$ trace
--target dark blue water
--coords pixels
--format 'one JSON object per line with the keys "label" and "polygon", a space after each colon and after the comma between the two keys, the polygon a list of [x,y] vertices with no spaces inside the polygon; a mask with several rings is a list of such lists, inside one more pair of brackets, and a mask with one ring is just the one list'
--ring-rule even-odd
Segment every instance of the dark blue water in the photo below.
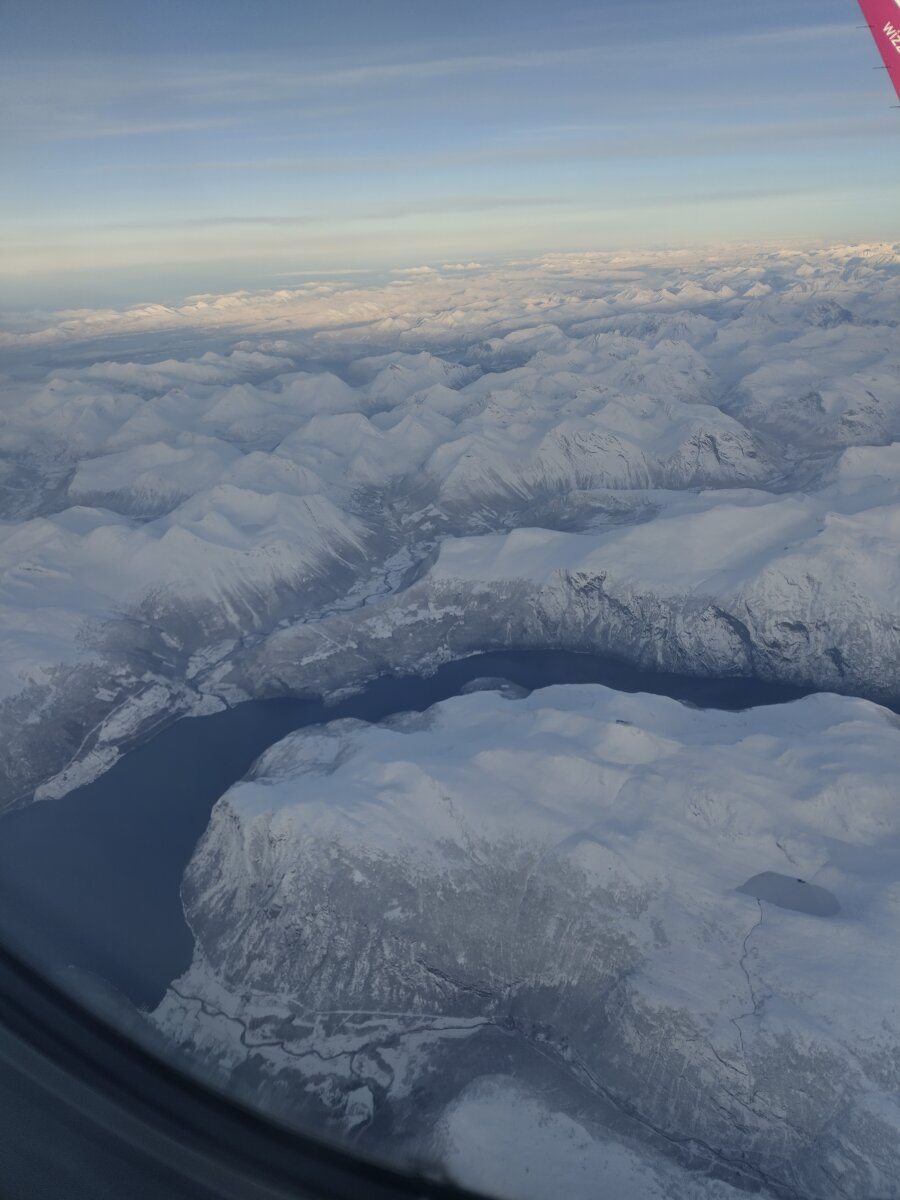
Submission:
{"label": "dark blue water", "polygon": [[736,891],[785,909],[817,917],[831,917],[840,912],[840,905],[833,893],[822,887],[798,878],[775,872],[767,871],[754,876],[741,886]]}
{"label": "dark blue water", "polygon": [[327,706],[319,699],[284,699],[247,702],[212,716],[181,719],[126,755],[99,779],[60,798],[34,804],[0,818],[0,921],[14,940],[47,966],[74,965],[107,979],[139,1006],[153,1006],[191,961],[193,942],[182,911],[179,892],[181,877],[217,799],[243,775],[266,748],[295,729],[347,717],[373,722],[402,711],[420,711],[459,692],[467,683],[482,677],[502,677],[531,690],[557,684],[599,683],[622,691],[660,694],[706,707],[732,710],[791,701],[809,693],[792,687],[739,678],[707,680],[643,671],[612,657],[550,650],[490,652],[448,664],[429,677],[382,677],[337,705]]}

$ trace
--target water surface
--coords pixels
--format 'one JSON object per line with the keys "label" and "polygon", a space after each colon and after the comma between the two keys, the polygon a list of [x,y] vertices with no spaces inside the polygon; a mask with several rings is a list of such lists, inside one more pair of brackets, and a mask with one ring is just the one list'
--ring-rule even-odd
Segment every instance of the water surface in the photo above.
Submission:
{"label": "water surface", "polygon": [[72,965],[103,977],[141,1007],[155,1006],[169,983],[189,966],[194,943],[179,900],[181,877],[218,797],[245,774],[262,751],[295,729],[349,717],[375,722],[402,711],[421,711],[460,692],[474,680],[498,677],[530,690],[557,684],[598,683],[624,691],[660,694],[705,707],[731,710],[790,701],[808,693],[801,689],[749,679],[699,679],[646,671],[609,656],[548,650],[490,652],[449,663],[427,678],[384,676],[334,706],[315,698],[249,701],[211,716],[180,719],[131,751],[98,779],[59,798],[33,804],[0,818],[0,922],[35,957],[50,966]]}
{"label": "water surface", "polygon": [[819,917],[835,916],[841,909],[835,895],[826,889],[801,879],[775,872],[767,871],[754,876],[736,890],[760,900],[785,909]]}

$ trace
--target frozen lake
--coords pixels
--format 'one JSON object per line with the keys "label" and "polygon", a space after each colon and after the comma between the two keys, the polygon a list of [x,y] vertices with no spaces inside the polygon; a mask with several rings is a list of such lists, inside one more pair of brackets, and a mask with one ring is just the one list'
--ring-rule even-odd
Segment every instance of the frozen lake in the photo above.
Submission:
{"label": "frozen lake", "polygon": [[835,916],[841,909],[835,896],[828,890],[804,880],[774,872],[764,872],[754,876],[736,890],[782,908],[819,917]]}

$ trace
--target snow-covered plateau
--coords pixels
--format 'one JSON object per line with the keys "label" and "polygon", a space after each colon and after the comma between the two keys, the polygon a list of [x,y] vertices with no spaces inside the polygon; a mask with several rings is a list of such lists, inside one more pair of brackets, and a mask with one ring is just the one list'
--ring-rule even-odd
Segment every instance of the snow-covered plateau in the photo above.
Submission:
{"label": "snow-covered plateau", "polygon": [[[900,720],[871,702],[829,695],[734,714],[692,709],[673,700],[585,685],[543,689],[523,699],[479,691],[380,726],[344,720],[279,741],[218,803],[184,880],[182,894],[196,943],[193,966],[171,988],[152,1020],[176,1043],[220,1067],[294,1119],[356,1135],[359,1144],[442,1164],[466,1182],[536,1199],[565,1179],[572,1197],[606,1194],[624,1197],[725,1196],[742,1187],[773,1197],[889,1197],[900,1179],[900,969],[900,816],[896,771]],[[740,890],[762,871],[832,902],[779,906]]]}
{"label": "snow-covered plateau", "polygon": [[[900,1199],[897,1006],[898,726],[888,709],[900,703],[900,245],[554,255],[535,261],[398,271],[372,287],[331,281],[119,310],[0,314],[0,811],[71,792],[165,723],[256,697],[345,694],[384,674],[426,674],[451,659],[498,648],[599,651],[680,675],[763,678],[821,692],[796,704],[728,716],[585,685],[522,695],[477,691],[382,727],[334,722],[279,742],[218,804],[185,878],[184,901],[197,944],[194,963],[152,1018],[170,1039],[274,1107],[369,1146],[402,1150],[469,1183],[516,1196],[596,1196],[595,1176],[613,1197],[724,1198],[747,1189],[790,1200]],[[802,912],[778,904],[798,887],[815,888]]]}

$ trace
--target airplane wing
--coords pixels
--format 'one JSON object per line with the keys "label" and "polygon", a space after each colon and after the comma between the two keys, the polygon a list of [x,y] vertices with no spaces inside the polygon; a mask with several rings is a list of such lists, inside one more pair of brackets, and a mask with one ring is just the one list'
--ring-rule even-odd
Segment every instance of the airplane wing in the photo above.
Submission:
{"label": "airplane wing", "polygon": [[900,0],[859,0],[860,6],[871,30],[899,99],[900,99]]}

